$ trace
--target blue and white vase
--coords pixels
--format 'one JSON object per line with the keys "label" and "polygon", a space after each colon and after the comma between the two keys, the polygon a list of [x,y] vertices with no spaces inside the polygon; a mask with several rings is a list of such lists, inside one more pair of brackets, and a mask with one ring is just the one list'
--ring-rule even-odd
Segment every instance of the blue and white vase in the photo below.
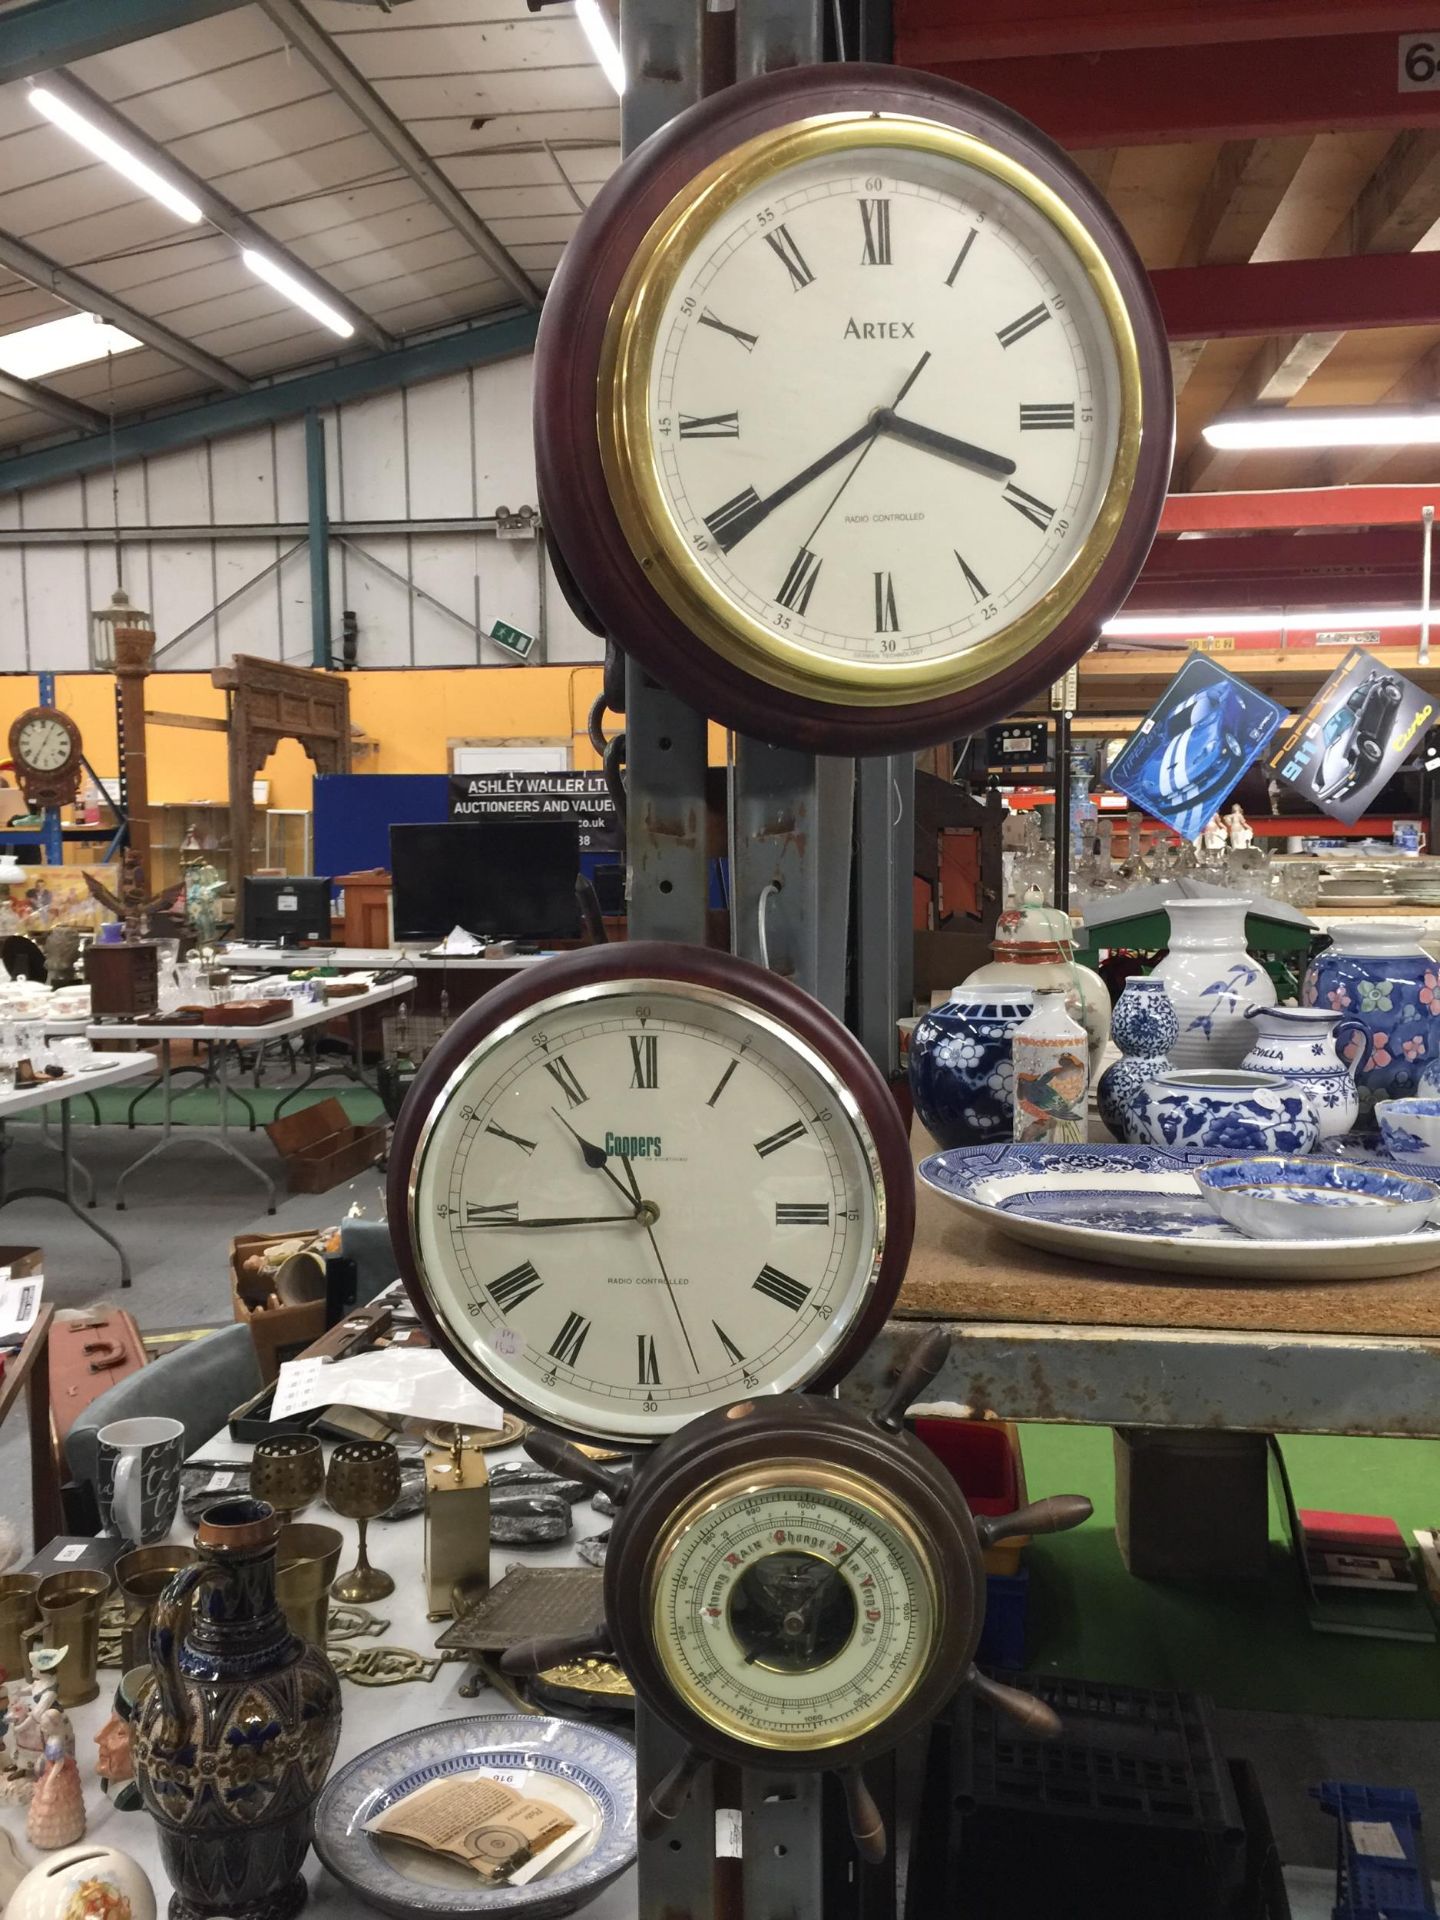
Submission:
{"label": "blue and white vase", "polygon": [[1309,1152],[1318,1138],[1318,1119],[1307,1095],[1285,1079],[1235,1069],[1172,1069],[1137,1091],[1128,1110],[1140,1140],[1158,1147],[1191,1149],[1240,1156],[1250,1154],[1301,1154]]}
{"label": "blue and white vase", "polygon": [[[1254,1009],[1251,1017],[1257,1034],[1242,1064],[1246,1070],[1282,1077],[1307,1094],[1316,1111],[1322,1141],[1348,1133],[1357,1123],[1360,1104],[1355,1082],[1355,1060],[1367,1036],[1360,1021],[1325,1008],[1278,1006]],[[1349,1065],[1338,1049],[1343,1044],[1348,1050]]]}
{"label": "blue and white vase", "polygon": [[1273,1005],[1277,995],[1268,974],[1246,951],[1245,915],[1250,901],[1222,898],[1167,901],[1171,933],[1170,948],[1151,976],[1164,980],[1179,1016],[1180,1032],[1171,1057],[1177,1067],[1238,1068],[1252,1042],[1253,1032],[1247,1017],[1251,1007]]}
{"label": "blue and white vase", "polygon": [[990,988],[961,986],[948,1003],[924,1016],[913,1032],[909,1052],[909,1078],[915,1111],[942,1148],[1011,1139],[1014,1108],[1014,1074],[1011,1045],[1014,1032],[1033,1011],[1034,993],[1011,986]]}
{"label": "blue and white vase", "polygon": [[1332,927],[1332,944],[1309,963],[1302,989],[1302,1002],[1351,1017],[1363,1031],[1343,1045],[1343,1057],[1354,1064],[1362,1114],[1370,1114],[1377,1099],[1408,1096],[1421,1089],[1426,1069],[1440,1064],[1440,964],[1420,943],[1420,923],[1407,921],[1357,923]]}
{"label": "blue and white vase", "polygon": [[1103,1123],[1117,1140],[1130,1144],[1142,1143],[1131,1127],[1128,1108],[1135,1092],[1169,1068],[1171,1052],[1179,1033],[1179,1019],[1164,980],[1137,975],[1127,981],[1112,1015],[1111,1032],[1123,1056],[1103,1072],[1097,1086],[1097,1105]]}

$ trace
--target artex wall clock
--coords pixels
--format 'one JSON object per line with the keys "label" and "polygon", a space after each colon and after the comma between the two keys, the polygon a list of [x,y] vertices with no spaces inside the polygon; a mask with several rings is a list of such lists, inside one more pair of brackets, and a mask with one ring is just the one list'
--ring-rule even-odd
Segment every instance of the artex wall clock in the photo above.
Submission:
{"label": "artex wall clock", "polygon": [[888,66],[797,69],[733,87],[681,115],[625,161],[586,214],[549,292],[536,349],[536,433],[541,497],[550,533],[592,618],[666,684],[715,719],[762,737],[836,752],[889,751],[972,731],[1062,674],[1126,596],[1154,537],[1171,466],[1173,402],[1164,332],[1144,271],[1108,206],[1056,145],[1020,117],[974,91]]}
{"label": "artex wall clock", "polygon": [[39,706],[21,712],[12,724],[9,735],[9,749],[18,783],[29,805],[40,807],[56,807],[73,801],[78,791],[82,768],[82,741],[79,728],[70,717],[55,707]]}

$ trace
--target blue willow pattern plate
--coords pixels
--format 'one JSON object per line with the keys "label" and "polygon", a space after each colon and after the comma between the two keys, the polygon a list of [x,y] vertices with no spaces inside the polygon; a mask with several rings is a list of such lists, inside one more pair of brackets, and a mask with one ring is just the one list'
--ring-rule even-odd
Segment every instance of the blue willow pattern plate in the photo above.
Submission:
{"label": "blue willow pattern plate", "polygon": [[[1005,1144],[946,1150],[921,1162],[921,1181],[967,1213],[986,1218],[1010,1238],[1066,1257],[1160,1272],[1185,1272],[1252,1281],[1350,1279],[1390,1276],[1440,1267],[1440,1232],[1429,1226],[1417,1232],[1338,1241],[1317,1237],[1278,1240],[1249,1238],[1219,1219],[1195,1186],[1193,1170],[1235,1156],[1190,1150],[1096,1144],[1073,1147]],[[1395,1163],[1377,1153],[1373,1163],[1389,1168]]]}
{"label": "blue willow pattern plate", "polygon": [[[314,1846],[327,1869],[363,1900],[394,1916],[518,1916],[532,1920],[568,1913],[592,1899],[634,1862],[637,1849],[636,1767],[633,1747],[615,1733],[565,1720],[524,1715],[494,1715],[444,1721],[385,1740],[355,1758],[330,1779],[316,1807]],[[598,1830],[577,1856],[561,1856],[554,1871],[524,1886],[486,1888],[461,1865],[440,1862],[414,1848],[367,1833],[363,1824],[420,1787],[442,1777],[482,1770],[538,1797],[550,1797],[565,1811],[599,1813]]]}

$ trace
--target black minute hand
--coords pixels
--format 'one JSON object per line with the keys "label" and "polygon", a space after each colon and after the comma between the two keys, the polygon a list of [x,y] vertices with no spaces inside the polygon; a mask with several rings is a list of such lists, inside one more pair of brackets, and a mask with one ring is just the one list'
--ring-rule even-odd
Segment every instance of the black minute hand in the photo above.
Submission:
{"label": "black minute hand", "polygon": [[872,419],[867,422],[762,500],[752,494],[741,496],[706,522],[719,547],[727,552],[753,531],[779,507],[847,456],[874,438],[878,429]]}
{"label": "black minute hand", "polygon": [[899,416],[891,409],[882,409],[876,416],[877,429],[900,439],[961,461],[998,476],[1009,476],[1017,470],[1016,461],[945,433]]}

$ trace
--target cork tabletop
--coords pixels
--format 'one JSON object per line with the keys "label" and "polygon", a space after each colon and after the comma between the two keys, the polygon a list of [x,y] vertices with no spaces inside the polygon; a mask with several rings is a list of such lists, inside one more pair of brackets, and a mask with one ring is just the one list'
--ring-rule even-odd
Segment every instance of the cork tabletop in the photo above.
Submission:
{"label": "cork tabletop", "polygon": [[[1440,1336],[1440,1268],[1421,1274],[1365,1281],[1239,1285],[1192,1275],[1160,1275],[1060,1258],[1011,1240],[986,1222],[950,1204],[917,1178],[915,1247],[895,1310],[897,1316],[968,1321],[1201,1329],[1281,1333]],[[916,1162],[938,1149],[917,1121],[911,1137]]]}

